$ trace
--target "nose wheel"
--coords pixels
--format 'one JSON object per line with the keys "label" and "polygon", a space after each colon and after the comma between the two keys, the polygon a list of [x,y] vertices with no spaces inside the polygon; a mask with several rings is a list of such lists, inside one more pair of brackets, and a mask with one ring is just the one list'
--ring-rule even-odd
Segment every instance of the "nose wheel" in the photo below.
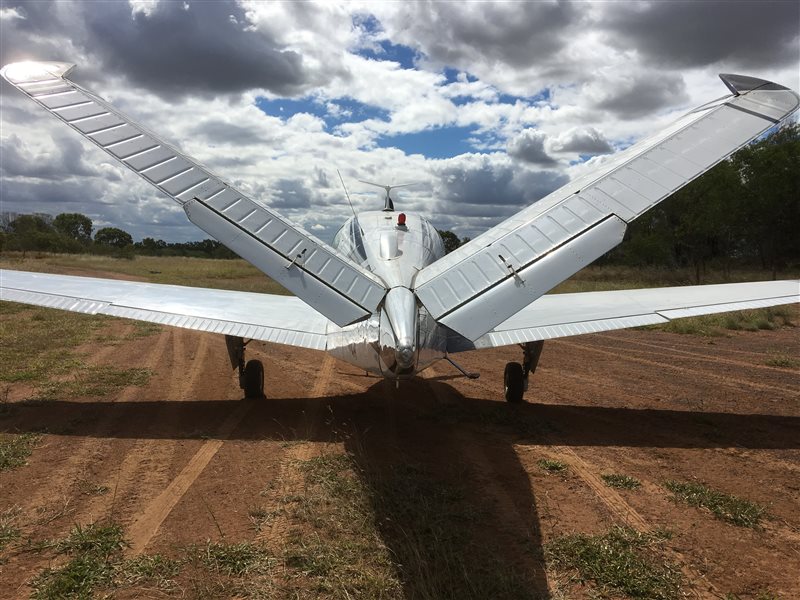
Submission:
{"label": "nose wheel", "polygon": [[518,403],[522,402],[524,393],[528,388],[528,379],[529,375],[535,373],[543,347],[543,341],[537,341],[533,342],[527,342],[520,345],[523,351],[523,363],[511,362],[507,363],[504,372],[504,395],[506,400],[510,403]]}

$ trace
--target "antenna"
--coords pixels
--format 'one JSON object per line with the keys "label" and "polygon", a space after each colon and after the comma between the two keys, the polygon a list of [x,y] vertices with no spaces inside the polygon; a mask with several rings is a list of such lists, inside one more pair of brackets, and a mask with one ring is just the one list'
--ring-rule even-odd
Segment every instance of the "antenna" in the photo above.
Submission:
{"label": "antenna", "polygon": [[[341,182],[347,198],[350,206],[353,213],[355,222],[358,223],[358,219],[348,192],[340,172],[337,168],[337,173],[339,177]],[[364,233],[359,223],[359,228],[361,232],[362,237]]]}
{"label": "antenna", "polygon": [[394,211],[394,207],[393,202],[390,196],[390,190],[392,189],[414,185],[417,185],[419,182],[408,183],[395,185],[387,185],[379,184],[362,180],[358,180],[359,182],[381,188],[385,190],[386,194],[384,211]]}

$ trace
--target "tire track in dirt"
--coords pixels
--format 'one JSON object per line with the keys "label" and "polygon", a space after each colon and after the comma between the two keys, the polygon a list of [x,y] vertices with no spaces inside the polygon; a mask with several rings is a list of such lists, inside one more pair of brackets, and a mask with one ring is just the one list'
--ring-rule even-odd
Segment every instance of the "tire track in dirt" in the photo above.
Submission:
{"label": "tire track in dirt", "polygon": [[[53,502],[54,489],[62,489],[64,494],[71,494],[74,487],[82,478],[86,471],[86,466],[97,457],[105,456],[112,442],[107,438],[115,423],[115,417],[109,413],[99,419],[96,423],[77,444],[72,444],[67,459],[50,472],[47,486],[38,487],[26,504],[26,511],[40,511]],[[167,349],[168,334],[164,331],[152,346],[142,365],[145,368],[153,370],[158,366]],[[97,351],[86,357],[87,362],[98,364],[105,362],[119,350],[116,346],[100,346]],[[139,392],[141,388],[130,386],[125,388],[110,401],[115,403],[124,402]],[[132,325],[125,329],[132,330]]]}
{"label": "tire track in dirt", "polygon": [[[568,464],[573,473],[577,474],[594,493],[616,519],[625,525],[643,533],[648,533],[653,529],[645,518],[617,492],[604,483],[598,475],[600,469],[580,456],[570,447],[550,443],[544,450],[548,454]],[[692,568],[687,557],[671,547],[670,552],[676,559],[685,578],[691,586],[691,591],[695,597],[704,600],[718,599],[722,597],[721,591],[701,573]],[[643,485],[645,491],[653,491],[655,484]],[[699,589],[701,581],[704,589]]]}
{"label": "tire track in dirt", "polygon": [[[279,506],[285,497],[303,488],[303,475],[297,468],[298,463],[310,460],[318,453],[318,445],[311,441],[297,442],[286,449],[281,457],[271,496],[272,506]],[[330,355],[325,354],[305,406],[305,413],[308,420],[306,425],[311,435],[319,426],[319,417],[320,403],[317,399],[325,397],[333,378],[335,361]],[[257,533],[254,540],[267,544],[274,551],[278,551],[291,525],[291,517],[282,511],[277,511],[270,525]]]}
{"label": "tire track in dirt", "polygon": [[611,356],[617,359],[662,369],[666,369],[702,378],[714,379],[720,384],[737,390],[742,386],[769,392],[779,392],[796,398],[800,393],[800,389],[779,387],[772,385],[758,383],[725,375],[718,375],[712,371],[693,369],[640,358],[587,345],[561,340],[559,344],[581,350]]}
{"label": "tire track in dirt", "polygon": [[[114,481],[107,482],[107,486],[114,489],[114,499],[123,498],[124,505],[110,507],[109,512],[114,513],[117,509],[124,510],[127,515],[134,515],[151,490],[162,489],[169,481],[169,471],[177,449],[177,443],[174,439],[138,439],[126,454],[115,475]],[[155,381],[148,395],[156,393],[162,405],[153,418],[154,428],[167,416],[170,403],[194,398],[199,377],[205,373],[204,368],[181,369],[188,360],[197,365],[203,365],[209,353],[209,335],[192,332],[180,329],[170,329],[171,351],[171,361],[166,369],[168,380],[166,387]],[[190,342],[196,342],[190,354],[187,347]],[[189,377],[180,377],[175,374],[188,371]],[[136,404],[134,400],[130,405],[131,410],[136,410]]]}
{"label": "tire track in dirt", "polygon": [[[639,350],[640,353],[653,354],[661,354],[665,351],[671,352],[674,357],[679,358],[684,356],[697,360],[718,364],[724,364],[751,369],[757,369],[780,374],[785,374],[787,370],[777,367],[749,362],[739,361],[727,358],[717,357],[710,357],[706,354],[677,349],[667,345],[660,345],[636,340],[619,338],[601,334],[595,334],[593,339],[602,339],[611,341],[620,344],[628,344],[646,348],[653,348],[653,350]],[[599,344],[596,346],[604,349],[610,349],[613,347]]]}
{"label": "tire track in dirt", "polygon": [[[252,407],[251,403],[243,402],[226,418],[216,431],[215,439],[206,440],[189,459],[179,473],[170,482],[168,473],[179,444],[177,440],[152,439],[139,441],[123,462],[119,475],[122,486],[123,495],[134,508],[139,498],[135,490],[161,489],[160,493],[148,503],[128,529],[130,545],[128,552],[132,557],[142,552],[174,508],[201,474]],[[208,374],[204,364],[211,358],[209,344],[210,334],[199,334],[182,330],[174,330],[173,359],[169,373],[188,372],[188,377],[170,377],[167,387],[167,397],[161,412],[166,411],[168,402],[193,401],[203,393],[210,393],[207,380],[201,381],[201,377]],[[191,353],[186,346],[199,336],[199,340]],[[186,370],[186,362],[191,366]]]}
{"label": "tire track in dirt", "polygon": [[175,478],[147,507],[144,512],[131,526],[128,530],[128,534],[130,542],[129,555],[136,556],[142,552],[172,510],[196,480],[218,451],[251,409],[250,403],[240,405],[234,412],[229,415],[217,431],[217,436],[221,439],[209,440],[204,443]]}

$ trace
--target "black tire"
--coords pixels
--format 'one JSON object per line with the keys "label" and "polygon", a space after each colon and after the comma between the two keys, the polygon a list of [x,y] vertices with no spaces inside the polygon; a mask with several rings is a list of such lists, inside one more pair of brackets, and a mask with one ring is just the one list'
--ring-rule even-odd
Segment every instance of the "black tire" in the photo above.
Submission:
{"label": "black tire", "polygon": [[244,369],[244,392],[246,398],[264,398],[264,371],[263,364],[258,360],[252,359],[247,362]]}
{"label": "black tire", "polygon": [[523,401],[524,384],[523,369],[520,363],[511,362],[506,365],[504,373],[504,393],[506,401],[510,403],[519,403]]}

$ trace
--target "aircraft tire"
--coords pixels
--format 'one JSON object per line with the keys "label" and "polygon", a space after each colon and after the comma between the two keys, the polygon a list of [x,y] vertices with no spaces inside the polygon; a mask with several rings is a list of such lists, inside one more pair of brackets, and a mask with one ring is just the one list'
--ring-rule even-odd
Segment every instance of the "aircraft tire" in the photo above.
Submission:
{"label": "aircraft tire", "polygon": [[260,360],[252,359],[246,363],[244,370],[244,392],[246,398],[264,398],[264,368]]}
{"label": "aircraft tire", "polygon": [[504,393],[506,401],[510,403],[519,403],[523,401],[524,383],[523,369],[521,363],[510,362],[506,364],[504,375]]}

